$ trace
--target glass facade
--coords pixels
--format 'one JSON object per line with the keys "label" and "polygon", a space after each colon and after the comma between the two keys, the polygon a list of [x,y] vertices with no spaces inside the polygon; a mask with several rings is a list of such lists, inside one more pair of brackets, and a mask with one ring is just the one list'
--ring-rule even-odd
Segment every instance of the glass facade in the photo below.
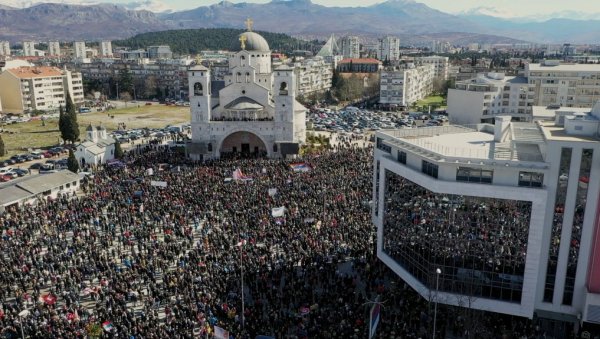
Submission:
{"label": "glass facade", "polygon": [[543,173],[533,172],[519,172],[519,180],[518,185],[524,187],[542,187],[543,185],[544,174]]}
{"label": "glass facade", "polygon": [[559,254],[561,233],[564,216],[564,208],[566,199],[572,152],[572,148],[563,148],[561,152],[561,157],[559,171],[559,176],[557,184],[553,219],[553,223],[548,256],[546,279],[545,284],[543,301],[552,303],[555,284],[558,258]]}
{"label": "glass facade", "polygon": [[562,304],[571,306],[572,302],[575,280],[576,276],[580,242],[586,208],[587,196],[592,164],[593,153],[593,149],[584,149],[582,153],[577,191],[575,209],[572,226],[571,240],[570,244],[567,271]]}
{"label": "glass facade", "polygon": [[521,301],[532,202],[436,193],[430,191],[390,171],[386,171],[385,178],[383,233],[383,251],[422,283],[432,290],[436,287],[436,275],[435,271],[438,267],[442,272],[439,277],[439,290],[463,295],[466,302],[472,298],[485,298],[516,302]]}
{"label": "glass facade", "polygon": [[375,165],[375,178],[376,176],[375,184],[375,196],[373,200],[374,202],[373,207],[375,210],[375,216],[378,216],[379,195],[380,177],[380,161],[378,160]]}
{"label": "glass facade", "polygon": [[493,170],[487,170],[478,168],[462,167],[457,168],[456,181],[468,182],[479,183],[492,183],[493,174]]}
{"label": "glass facade", "polygon": [[422,173],[423,173],[435,178],[438,178],[438,165],[434,164],[424,160],[422,160]]}

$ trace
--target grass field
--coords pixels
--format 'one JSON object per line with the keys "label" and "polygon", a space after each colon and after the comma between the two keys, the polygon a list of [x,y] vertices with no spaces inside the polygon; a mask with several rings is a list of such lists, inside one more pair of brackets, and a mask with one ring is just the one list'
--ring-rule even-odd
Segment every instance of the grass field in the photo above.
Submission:
{"label": "grass field", "polygon": [[442,96],[434,95],[435,96],[430,96],[418,101],[417,102],[417,106],[421,106],[436,105],[442,107],[446,105]]}
{"label": "grass field", "polygon": [[[77,115],[80,129],[80,138],[85,138],[85,129],[90,123],[94,125],[102,124],[110,131],[116,129],[119,123],[124,123],[128,129],[137,128],[162,128],[170,124],[177,124],[189,122],[190,118],[189,107],[184,107],[157,105],[108,110],[108,112],[96,112]],[[12,124],[4,127],[5,130],[13,133],[1,133],[8,154],[5,158],[15,154],[24,153],[29,149],[43,148],[57,145],[60,141],[60,133],[58,127],[58,119],[46,120],[44,127],[41,121],[32,121],[25,123]]]}

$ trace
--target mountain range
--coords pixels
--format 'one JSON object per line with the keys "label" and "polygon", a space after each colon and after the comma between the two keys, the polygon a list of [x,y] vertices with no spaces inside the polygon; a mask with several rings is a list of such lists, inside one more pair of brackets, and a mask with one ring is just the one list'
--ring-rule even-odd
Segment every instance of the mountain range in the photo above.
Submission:
{"label": "mountain range", "polygon": [[0,5],[0,39],[8,39],[15,42],[27,39],[43,40],[48,39],[72,40],[123,39],[143,32],[190,28],[242,28],[244,20],[249,16],[254,20],[256,29],[310,38],[324,38],[331,34],[341,35],[350,34],[371,38],[389,34],[399,36],[403,44],[414,44],[434,39],[448,41],[452,43],[474,42],[485,43],[509,43],[522,41],[560,43],[566,42],[579,43],[596,43],[600,41],[600,20],[580,20],[557,18],[541,21],[507,18],[487,7],[457,14],[451,14],[436,10],[414,0],[390,0],[367,7],[327,7],[313,3],[309,0],[273,0],[265,4],[220,2],[216,4],[183,11],[156,13],[147,10],[129,9],[147,5],[152,1],[147,0],[130,3],[127,7],[111,4],[76,5],[64,4],[37,4],[23,9]]}

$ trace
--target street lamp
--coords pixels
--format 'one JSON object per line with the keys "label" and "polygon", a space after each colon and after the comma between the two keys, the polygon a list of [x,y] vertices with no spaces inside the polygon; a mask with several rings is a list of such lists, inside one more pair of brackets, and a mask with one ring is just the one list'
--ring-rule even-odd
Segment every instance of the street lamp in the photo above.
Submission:
{"label": "street lamp", "polygon": [[20,319],[21,331],[22,339],[25,339],[24,332],[24,318],[28,316],[30,313],[30,311],[26,309],[22,311],[18,314],[18,315]]}
{"label": "street lamp", "polygon": [[434,305],[434,317],[433,330],[433,334],[432,338],[435,339],[436,335],[436,331],[437,311],[437,303],[439,284],[439,277],[442,272],[440,268],[437,268],[435,272],[436,272],[436,291]]}

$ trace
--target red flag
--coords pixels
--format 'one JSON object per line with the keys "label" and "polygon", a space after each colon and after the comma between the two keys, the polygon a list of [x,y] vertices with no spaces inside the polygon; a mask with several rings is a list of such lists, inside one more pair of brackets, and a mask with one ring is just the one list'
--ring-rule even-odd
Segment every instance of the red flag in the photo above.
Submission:
{"label": "red flag", "polygon": [[50,294],[45,294],[47,295],[43,295],[40,297],[40,301],[48,305],[53,305],[56,303],[57,299],[58,298],[54,295]]}

